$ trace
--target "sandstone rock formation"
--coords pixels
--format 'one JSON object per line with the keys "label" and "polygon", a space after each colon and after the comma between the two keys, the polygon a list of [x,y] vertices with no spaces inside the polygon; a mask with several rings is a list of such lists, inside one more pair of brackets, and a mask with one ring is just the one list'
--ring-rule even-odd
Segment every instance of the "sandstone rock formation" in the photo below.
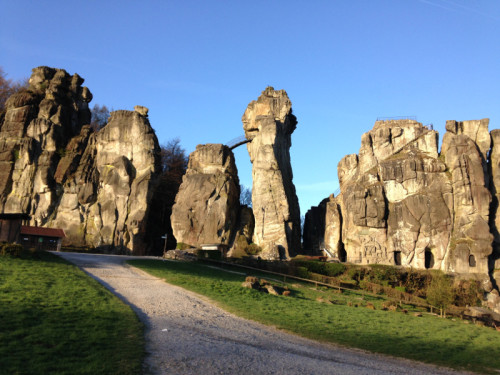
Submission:
{"label": "sandstone rock formation", "polygon": [[[488,259],[492,252],[493,236],[490,231],[491,216],[490,211],[491,194],[488,189],[491,180],[492,191],[496,194],[498,162],[495,147],[490,151],[490,135],[488,131],[488,119],[474,121],[448,121],[440,156],[438,152],[438,133],[413,120],[377,121],[373,129],[363,135],[359,154],[346,155],[338,164],[338,174],[341,191],[338,197],[328,199],[333,210],[324,213],[324,219],[325,227],[320,229],[324,235],[320,245],[327,249],[329,241],[337,244],[337,255],[345,250],[348,262],[367,264],[375,263],[403,265],[418,268],[434,268],[450,272],[488,274]],[[329,220],[334,233],[341,227],[341,241],[327,239]],[[340,210],[335,211],[333,201],[338,202]],[[490,173],[487,167],[487,156],[490,156]],[[493,146],[497,132],[493,131]]]}
{"label": "sandstone rock formation", "polygon": [[[108,124],[97,133],[91,136],[76,172],[69,177],[63,185],[64,189],[55,217],[51,222],[52,226],[70,228],[68,236],[72,244],[87,244],[95,247],[110,246],[129,250],[137,254],[146,253],[146,221],[150,209],[149,204],[155,186],[158,169],[159,144],[147,118],[147,110],[144,106],[134,111],[112,111]],[[71,155],[71,141],[66,150]],[[87,133],[86,126],[81,131]]]}
{"label": "sandstone rock formation", "polygon": [[[492,195],[492,201],[490,221],[490,225],[491,231],[494,236],[494,247],[493,262],[497,261],[496,267],[493,263],[491,268],[500,269],[500,214],[499,210],[500,194],[500,129],[491,130],[491,136],[492,146],[489,157],[490,190]],[[500,277],[499,282],[500,284]]]}
{"label": "sandstone rock formation", "polygon": [[145,252],[144,225],[149,209],[148,204],[157,173],[159,148],[155,134],[147,119],[147,108],[138,106],[135,112],[125,111],[114,111],[107,126],[95,133],[88,127],[91,117],[88,105],[92,98],[90,91],[81,85],[84,80],[76,74],[71,76],[64,70],[45,67],[34,68],[29,83],[29,88],[13,95],[7,102],[7,110],[0,129],[0,212],[20,212],[30,214],[32,225],[63,228],[66,233],[66,245],[120,247],[125,251]]}
{"label": "sandstone rock formation", "polygon": [[248,106],[242,118],[246,138],[252,141],[246,144],[253,166],[252,173],[253,181],[252,198],[255,221],[254,242],[262,248],[261,258],[272,259],[285,258],[295,255],[300,249],[300,211],[297,198],[292,180],[293,176],[290,161],[291,135],[295,129],[297,122],[296,118],[292,113],[291,103],[285,91],[267,87],[256,101],[252,101]]}
{"label": "sandstone rock formation", "polygon": [[239,198],[240,192],[239,181],[233,153],[227,146],[220,144],[208,144],[206,145],[198,145],[195,151],[190,154],[187,172],[184,176],[172,210],[171,220],[173,232],[177,242],[184,243],[195,247],[204,244],[224,244],[228,245],[234,240],[239,210]]}

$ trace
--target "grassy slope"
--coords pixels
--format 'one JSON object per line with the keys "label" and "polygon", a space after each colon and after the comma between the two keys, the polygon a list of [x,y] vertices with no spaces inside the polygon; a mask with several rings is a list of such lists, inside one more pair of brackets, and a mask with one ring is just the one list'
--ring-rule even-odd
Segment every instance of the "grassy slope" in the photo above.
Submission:
{"label": "grassy slope", "polygon": [[[218,271],[199,264],[142,260],[134,260],[129,263],[157,276],[165,278],[167,282],[180,286],[206,296],[215,301],[223,308],[240,316],[267,324],[318,340],[335,343],[446,366],[488,373],[500,368],[500,334],[491,329],[426,315],[422,317],[378,310],[372,310],[362,307],[351,307],[341,303],[345,303],[346,298],[354,302],[362,302],[359,296],[337,295],[330,291],[317,291],[305,286],[291,288],[293,297],[274,296],[241,287],[244,276]],[[315,301],[318,296],[330,300],[336,300],[340,303],[331,305]],[[374,305],[380,305],[380,301],[373,300]]]}
{"label": "grassy slope", "polygon": [[87,276],[77,268],[58,257],[49,253],[41,253],[37,259],[20,259],[0,256],[0,373],[13,374],[136,374],[141,372],[142,360],[144,355],[142,326],[131,309],[114,296],[96,281]]}

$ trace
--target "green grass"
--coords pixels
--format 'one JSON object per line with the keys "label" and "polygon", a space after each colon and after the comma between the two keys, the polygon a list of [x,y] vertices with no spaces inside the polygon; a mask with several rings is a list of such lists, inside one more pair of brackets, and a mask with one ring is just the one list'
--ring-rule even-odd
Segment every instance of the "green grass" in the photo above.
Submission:
{"label": "green grass", "polygon": [[144,354],[143,343],[143,327],[131,309],[97,282],[86,275],[77,268],[58,257],[49,253],[36,253],[35,257],[25,259],[6,257],[0,257],[0,373],[5,374],[137,374],[141,372]]}
{"label": "green grass", "polygon": [[[336,343],[348,346],[450,367],[488,373],[497,373],[494,369],[500,369],[500,334],[492,329],[465,323],[459,320],[443,319],[426,314],[422,317],[416,317],[411,314],[370,309],[345,305],[349,301],[354,304],[363,305],[371,301],[378,309],[384,301],[375,297],[368,299],[354,293],[337,294],[330,290],[315,290],[309,285],[289,284],[293,297],[274,296],[241,287],[245,276],[212,269],[198,263],[166,262],[151,260],[133,260],[129,263],[169,282],[208,297],[223,308],[240,316],[321,341]],[[335,303],[328,304],[315,301],[318,297]]]}

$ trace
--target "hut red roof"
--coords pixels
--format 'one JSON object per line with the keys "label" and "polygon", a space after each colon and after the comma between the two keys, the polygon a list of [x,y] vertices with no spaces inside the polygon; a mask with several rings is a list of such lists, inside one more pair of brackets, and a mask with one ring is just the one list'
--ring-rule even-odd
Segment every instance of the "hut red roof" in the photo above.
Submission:
{"label": "hut red roof", "polygon": [[28,226],[21,226],[21,235],[32,235],[46,237],[51,237],[64,238],[66,237],[63,229],[51,228],[38,227]]}

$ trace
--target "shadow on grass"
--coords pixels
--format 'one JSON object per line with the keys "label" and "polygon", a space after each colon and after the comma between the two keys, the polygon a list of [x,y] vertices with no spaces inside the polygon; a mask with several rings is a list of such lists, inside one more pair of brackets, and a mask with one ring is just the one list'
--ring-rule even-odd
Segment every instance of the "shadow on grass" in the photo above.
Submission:
{"label": "shadow on grass", "polygon": [[143,354],[137,344],[142,342],[142,333],[123,324],[131,319],[128,315],[117,313],[94,312],[90,309],[81,311],[73,311],[24,306],[3,306],[0,313],[1,326],[0,331],[1,342],[0,347],[0,373],[11,374],[135,374],[140,373]]}
{"label": "shadow on grass", "polygon": [[0,258],[0,374],[136,374],[141,372],[143,355],[143,338],[142,327],[133,313],[95,281],[90,279],[66,261],[50,253],[41,252],[30,258]]}

